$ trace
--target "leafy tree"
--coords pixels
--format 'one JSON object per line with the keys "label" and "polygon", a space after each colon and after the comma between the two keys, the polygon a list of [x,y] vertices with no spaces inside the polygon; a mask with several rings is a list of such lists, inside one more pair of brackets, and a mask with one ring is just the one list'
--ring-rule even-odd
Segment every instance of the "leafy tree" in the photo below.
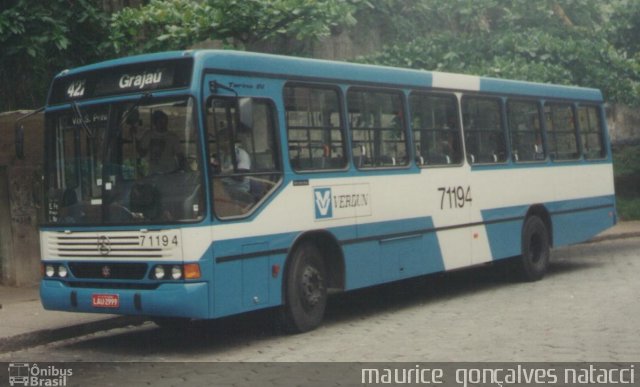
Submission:
{"label": "leafy tree", "polygon": [[0,90],[0,110],[34,107],[42,104],[52,77],[60,70],[105,59],[112,56],[173,49],[184,49],[196,43],[209,39],[220,40],[228,47],[243,48],[276,37],[285,36],[300,40],[310,40],[330,34],[332,28],[355,23],[353,13],[359,0],[152,0],[139,7],[125,7],[110,16],[105,10],[105,2],[93,0],[0,0],[0,81],[3,86]]}
{"label": "leafy tree", "polygon": [[622,1],[617,3],[612,12],[611,21],[610,35],[612,43],[625,54],[630,57],[634,57],[640,61],[640,39],[637,38],[640,36],[640,2],[631,0],[633,1]]}
{"label": "leafy tree", "polygon": [[378,53],[361,59],[362,61],[392,65],[535,81],[596,87],[602,89],[609,100],[633,104],[640,103],[640,68],[636,62],[628,58],[610,42],[607,29],[609,9],[597,0],[546,0],[538,1],[516,0],[505,1],[491,0],[455,0],[444,2],[437,0],[415,0],[401,3],[390,0],[372,0],[376,13],[392,20],[391,43]]}
{"label": "leafy tree", "polygon": [[220,40],[226,47],[245,48],[255,43],[283,35],[291,36],[300,40],[329,35],[332,27],[345,24],[354,24],[353,12],[359,0],[238,0],[151,0],[147,5],[137,8],[127,8],[113,17],[111,39],[117,52],[126,54],[174,49],[183,49],[205,40]]}
{"label": "leafy tree", "polygon": [[105,47],[98,44],[106,38],[105,33],[109,17],[92,0],[5,0],[0,9],[0,82],[0,110],[34,107],[42,105],[50,82],[55,73],[65,68],[97,60],[103,56]]}

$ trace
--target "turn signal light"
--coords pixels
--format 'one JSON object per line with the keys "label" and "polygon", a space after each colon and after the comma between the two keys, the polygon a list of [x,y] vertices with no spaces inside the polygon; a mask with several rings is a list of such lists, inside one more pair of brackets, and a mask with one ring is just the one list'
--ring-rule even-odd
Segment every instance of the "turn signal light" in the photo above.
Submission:
{"label": "turn signal light", "polygon": [[197,279],[201,278],[201,274],[199,264],[195,263],[191,263],[189,264],[185,264],[184,267],[184,278],[187,279]]}

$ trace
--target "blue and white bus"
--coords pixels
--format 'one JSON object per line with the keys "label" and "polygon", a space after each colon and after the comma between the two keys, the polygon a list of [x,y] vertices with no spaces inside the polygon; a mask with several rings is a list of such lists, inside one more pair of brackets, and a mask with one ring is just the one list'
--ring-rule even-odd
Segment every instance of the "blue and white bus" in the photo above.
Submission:
{"label": "blue and white bus", "polygon": [[279,308],[286,328],[296,333],[315,329],[322,321],[329,289],[344,291],[511,258],[524,280],[542,279],[549,264],[550,248],[584,241],[616,223],[611,156],[602,97],[599,90],[461,75],[231,51],[202,50],[132,56],[61,72],[53,81],[45,109],[44,223],[41,228],[42,277],[41,296],[45,309],[149,316],[160,323],[221,317],[267,308]]}

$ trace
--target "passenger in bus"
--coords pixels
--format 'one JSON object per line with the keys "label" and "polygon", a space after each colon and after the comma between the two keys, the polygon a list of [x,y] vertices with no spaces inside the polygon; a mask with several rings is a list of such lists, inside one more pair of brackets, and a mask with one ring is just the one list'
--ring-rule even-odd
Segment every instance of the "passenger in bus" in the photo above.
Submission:
{"label": "passenger in bus", "polygon": [[138,152],[140,156],[148,158],[149,170],[149,174],[159,174],[173,172],[177,170],[184,162],[184,156],[181,151],[180,142],[177,135],[172,131],[168,130],[168,115],[161,110],[155,110],[152,115],[152,128],[146,131],[138,141]]}

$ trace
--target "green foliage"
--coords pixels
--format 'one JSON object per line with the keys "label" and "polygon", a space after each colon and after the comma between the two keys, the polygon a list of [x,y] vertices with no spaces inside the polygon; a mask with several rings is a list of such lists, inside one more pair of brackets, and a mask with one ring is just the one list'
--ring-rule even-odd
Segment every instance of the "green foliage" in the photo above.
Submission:
{"label": "green foliage", "polygon": [[618,148],[615,148],[613,154],[613,162],[618,214],[625,220],[640,220],[640,145],[630,145]]}
{"label": "green foliage", "polygon": [[95,5],[95,1],[83,0],[50,0],[46,1],[32,0],[5,1],[0,14],[0,82],[0,110],[41,106],[44,102],[44,96],[54,74],[62,69],[95,60],[102,57],[104,47],[98,43],[104,40],[108,17]]}
{"label": "green foliage", "polygon": [[256,43],[282,38],[307,42],[329,35],[346,26],[354,26],[357,20],[379,29],[384,48],[378,53],[359,60],[390,65],[546,82],[596,87],[602,89],[609,101],[640,105],[640,39],[640,2],[628,0],[537,0],[255,0],[146,0],[141,7],[125,7],[119,12],[109,16],[102,7],[103,2],[94,0],[3,0],[0,15],[0,110],[41,106],[52,76],[60,70],[111,57],[144,52],[184,49],[204,40],[218,40],[226,47],[243,49],[256,47]]}
{"label": "green foliage", "polygon": [[636,175],[640,177],[640,145],[629,145],[616,149],[613,155],[614,172],[616,177]]}
{"label": "green foliage", "polygon": [[624,221],[636,220],[640,220],[640,198],[635,197],[635,198],[624,197],[616,196],[616,207],[619,218]]}
{"label": "green foliage", "polygon": [[126,54],[174,49],[184,49],[194,44],[208,39],[221,41],[228,47],[243,48],[252,43],[284,35],[290,36],[300,40],[311,39],[329,35],[333,26],[356,24],[353,13],[359,0],[342,1],[338,0],[209,0],[205,1],[191,0],[152,0],[146,5],[139,8],[128,8],[115,15],[111,24],[111,40],[118,53]]}
{"label": "green foliage", "polygon": [[619,2],[613,11],[611,18],[610,39],[614,45],[629,57],[635,57],[637,61],[640,57],[640,39],[637,38],[640,36],[640,2],[631,0]]}
{"label": "green foliage", "polygon": [[403,3],[402,7],[392,0],[372,0],[379,17],[391,19],[396,29],[391,31],[391,43],[380,52],[360,59],[364,62],[516,79],[593,87],[602,89],[608,101],[635,104],[640,103],[640,67],[637,61],[629,59],[609,41],[607,12],[598,0],[547,0],[541,1],[455,0],[444,2],[437,0],[416,0]]}

